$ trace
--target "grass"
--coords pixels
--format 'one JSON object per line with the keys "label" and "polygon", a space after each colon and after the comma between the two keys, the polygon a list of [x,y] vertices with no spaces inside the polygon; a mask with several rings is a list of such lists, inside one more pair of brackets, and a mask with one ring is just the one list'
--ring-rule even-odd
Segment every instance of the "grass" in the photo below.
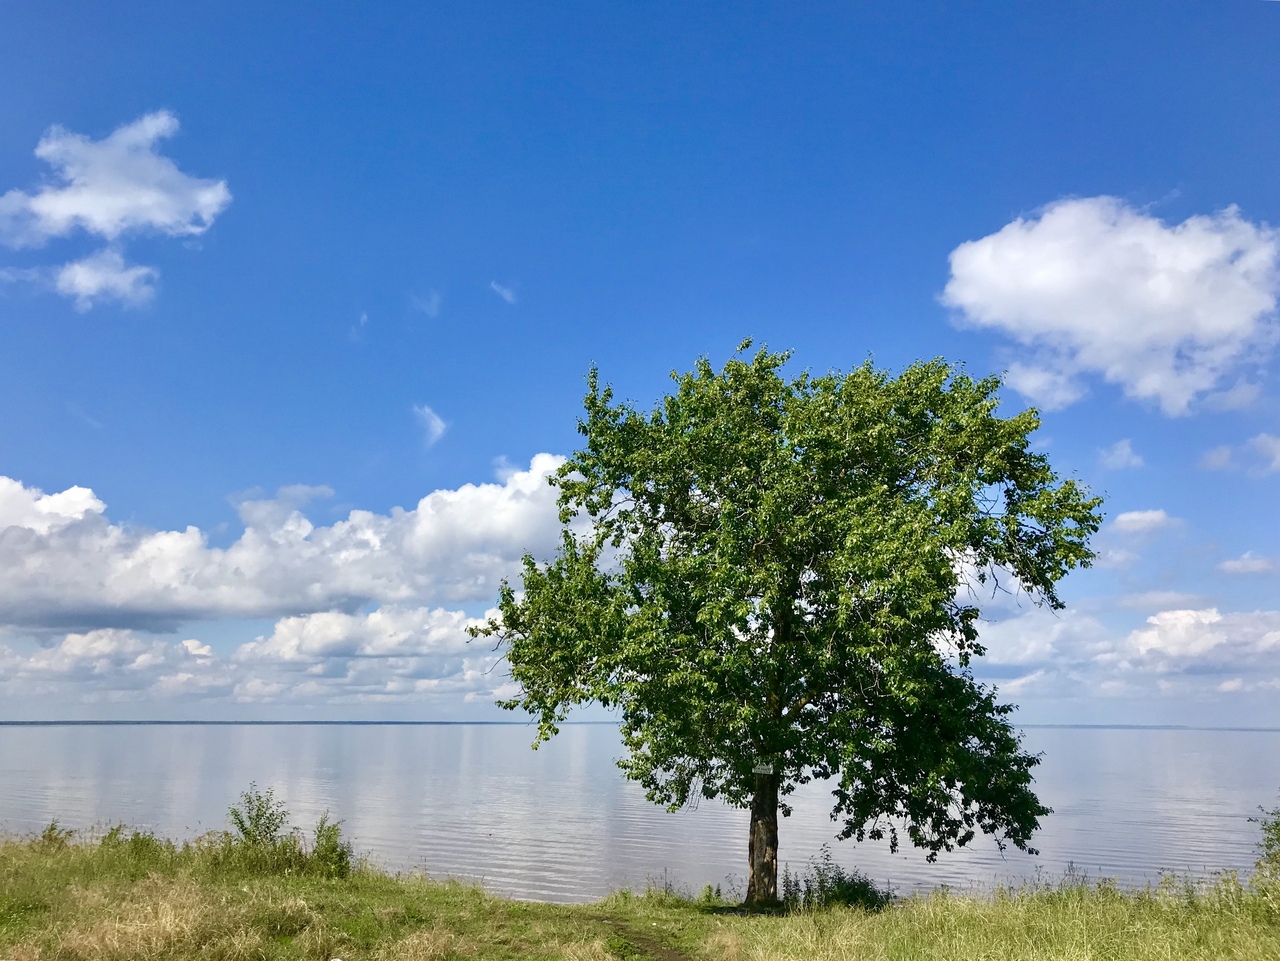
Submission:
{"label": "grass", "polygon": [[[563,906],[505,900],[464,884],[393,875],[334,853],[334,845],[348,853],[332,821],[310,841],[287,833],[260,806],[258,820],[235,832],[217,833],[183,845],[117,829],[96,840],[77,840],[54,824],[37,838],[0,841],[0,958],[18,961],[161,959],[311,959],[441,961],[448,959],[566,959],[570,961],[794,960],[799,961],[953,959],[957,961],[1074,961],[1280,959],[1280,879],[1265,869],[1248,885],[1229,874],[1203,884],[1175,880],[1139,892],[1079,879],[970,896],[945,891],[852,907],[819,905],[816,895],[787,913],[748,915],[722,902],[710,890],[697,900],[666,892],[618,893],[593,905]],[[814,875],[801,876],[799,890],[842,890]]]}

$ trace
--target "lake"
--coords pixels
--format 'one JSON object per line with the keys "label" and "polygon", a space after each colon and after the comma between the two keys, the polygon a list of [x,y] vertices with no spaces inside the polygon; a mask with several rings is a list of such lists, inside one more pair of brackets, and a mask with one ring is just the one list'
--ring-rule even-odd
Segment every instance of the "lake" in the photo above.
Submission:
{"label": "lake", "polygon": [[[326,808],[339,819],[359,850],[386,867],[480,880],[493,892],[555,902],[593,899],[620,887],[670,882],[695,891],[710,882],[740,893],[744,886],[747,813],[710,802],[671,814],[651,805],[613,765],[622,748],[612,725],[566,725],[555,740],[532,752],[532,729],[524,725],[146,725],[0,726],[0,833],[34,833],[55,817],[66,827],[85,829],[122,822],[180,839],[226,826],[226,808],[251,781],[274,788],[301,826],[310,827]],[[988,838],[930,864],[916,851],[889,852],[887,844],[835,842],[827,788],[812,783],[796,793],[794,815],[780,824],[781,860],[799,868],[830,841],[835,859],[901,891],[943,884],[966,886],[1060,876],[1069,869],[1137,884],[1157,880],[1163,870],[1196,874],[1251,867],[1258,830],[1248,819],[1261,803],[1273,807],[1280,787],[1280,732],[1167,729],[1032,728],[1026,731],[1027,748],[1045,755],[1036,777],[1040,798],[1054,809],[1035,840],[1040,855],[1000,854]]]}

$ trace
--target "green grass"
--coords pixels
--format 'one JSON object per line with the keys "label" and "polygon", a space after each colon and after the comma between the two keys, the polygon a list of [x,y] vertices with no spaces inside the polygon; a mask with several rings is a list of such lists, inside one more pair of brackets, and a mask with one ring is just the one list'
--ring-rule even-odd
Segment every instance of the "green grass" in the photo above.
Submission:
{"label": "green grass", "polygon": [[882,908],[813,908],[777,915],[745,915],[711,898],[688,900],[661,891],[638,896],[621,892],[592,905],[562,906],[503,900],[470,885],[388,874],[356,861],[343,877],[310,857],[317,846],[292,842],[250,843],[232,834],[214,834],[184,846],[118,830],[97,841],[75,841],[55,828],[37,839],[0,841],[0,958],[16,961],[67,959],[374,959],[568,959],[572,961],[718,959],[749,961],[756,959],[901,959],[1119,961],[1126,959],[1280,959],[1280,883],[1263,878],[1245,886],[1230,876],[1199,885],[1176,882],[1136,893],[1082,880],[973,897],[943,892],[895,901]]}

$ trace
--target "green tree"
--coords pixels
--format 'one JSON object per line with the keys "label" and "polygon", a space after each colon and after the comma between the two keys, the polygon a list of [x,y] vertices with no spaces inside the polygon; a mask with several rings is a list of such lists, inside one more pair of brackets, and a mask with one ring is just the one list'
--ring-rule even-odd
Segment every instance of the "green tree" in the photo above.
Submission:
{"label": "green tree", "polygon": [[815,778],[834,778],[834,811],[845,837],[899,840],[899,827],[932,858],[985,832],[1024,850],[1046,809],[1030,789],[1037,758],[1024,752],[995,691],[973,680],[970,659],[980,655],[979,602],[995,590],[1022,589],[1050,608],[1062,607],[1054,586],[1070,568],[1089,565],[1100,502],[1072,480],[1061,480],[1027,441],[1040,422],[1034,410],[998,417],[998,377],[976,380],[941,360],[913,364],[895,378],[867,363],[846,374],[782,376],[789,355],[760,351],[747,360],[748,340],[719,373],[704,359],[648,414],[616,400],[592,369],[580,429],[587,442],[557,473],[563,546],[548,565],[526,556],[520,590],[503,583],[498,616],[476,633],[501,639],[519,694],[502,705],[536,715],[539,741],[550,738],[573,706],[595,701],[618,711],[628,756],[619,765],[656,802],[675,809],[699,795],[750,808],[748,904],[777,901],[777,815],[796,786]]}

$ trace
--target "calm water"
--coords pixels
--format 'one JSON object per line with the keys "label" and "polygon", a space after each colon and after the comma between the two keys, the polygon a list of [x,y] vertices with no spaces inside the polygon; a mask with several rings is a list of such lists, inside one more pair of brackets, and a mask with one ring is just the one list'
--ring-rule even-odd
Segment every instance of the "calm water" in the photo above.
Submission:
{"label": "calm water", "polygon": [[[615,888],[669,878],[694,890],[706,883],[743,886],[747,815],[711,802],[673,815],[652,806],[614,767],[620,739],[611,725],[570,726],[536,752],[529,750],[532,730],[521,726],[245,726],[0,727],[0,833],[33,833],[56,816],[64,826],[82,828],[124,822],[178,838],[225,826],[226,807],[250,781],[275,788],[300,823],[308,826],[327,808],[340,818],[359,849],[389,867],[478,879],[494,891],[521,897],[564,901],[596,898]],[[1171,730],[1030,729],[1027,746],[1046,755],[1036,780],[1042,799],[1054,809],[1037,840],[1041,856],[1000,855],[988,839],[929,864],[914,852],[891,854],[885,844],[833,843],[835,858],[901,890],[938,884],[987,884],[1076,869],[1132,882],[1155,880],[1163,870],[1197,873],[1252,865],[1257,830],[1247,819],[1261,803],[1272,807],[1280,782],[1280,733]],[[826,789],[812,784],[798,794],[795,813],[781,828],[782,858],[798,866],[834,837]]]}

